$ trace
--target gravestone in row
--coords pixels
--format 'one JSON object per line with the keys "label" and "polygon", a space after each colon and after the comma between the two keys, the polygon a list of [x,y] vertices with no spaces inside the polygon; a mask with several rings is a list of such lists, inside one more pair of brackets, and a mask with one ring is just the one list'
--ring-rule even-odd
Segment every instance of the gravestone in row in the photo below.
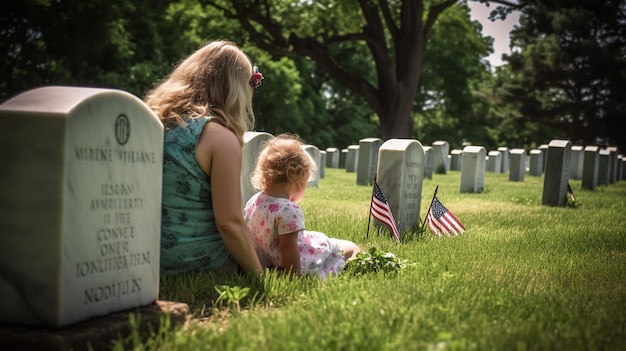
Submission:
{"label": "gravestone in row", "polygon": [[432,147],[428,146],[423,146],[425,157],[424,177],[432,180],[433,170],[433,151]]}
{"label": "gravestone in row", "polygon": [[608,179],[609,184],[615,183],[617,178],[617,155],[618,157],[617,147],[613,146],[610,146],[606,148],[610,152],[609,161],[609,181]]}
{"label": "gravestone in row", "polygon": [[462,150],[458,149],[453,149],[450,154],[450,170],[456,171],[460,171],[461,167],[462,154]]}
{"label": "gravestone in row", "polygon": [[446,141],[436,141],[432,144],[433,156],[433,171],[438,174],[446,174],[448,169],[448,165],[449,143]]}
{"label": "gravestone in row", "polygon": [[420,223],[420,210],[425,158],[423,147],[419,141],[412,139],[389,139],[380,146],[377,173],[377,181],[388,201],[399,231],[406,228],[415,229]]}
{"label": "gravestone in row", "polygon": [[307,184],[308,187],[318,187],[319,185],[320,174],[321,164],[321,156],[320,151],[317,147],[313,145],[308,144],[306,145],[302,145],[302,148],[310,155],[313,160],[315,164],[315,169],[312,175]]}
{"label": "gravestone in row", "polygon": [[378,138],[364,138],[359,141],[359,149],[357,169],[357,173],[356,184],[363,185],[373,184],[374,177],[376,173],[378,159],[379,149],[382,143],[382,140]]}
{"label": "gravestone in row", "polygon": [[598,178],[598,185],[608,185],[609,183],[610,175],[611,151],[607,149],[601,149],[599,152]]}
{"label": "gravestone in row", "polygon": [[246,132],[244,135],[244,146],[242,152],[242,169],[240,178],[242,198],[242,206],[244,206],[247,202],[258,190],[255,189],[251,182],[251,176],[254,171],[255,170],[259,155],[265,144],[269,139],[274,138],[272,134],[265,132]]}
{"label": "gravestone in row", "polygon": [[319,167],[318,172],[319,170],[319,178],[321,179],[325,178],[325,172],[327,161],[327,154],[325,150],[319,150],[320,156],[320,160]]}
{"label": "gravestone in row", "polygon": [[618,162],[617,179],[615,180],[620,181],[624,180],[624,166],[626,159],[625,157],[624,159],[624,155],[618,155]]}
{"label": "gravestone in row", "polygon": [[526,150],[522,149],[514,148],[506,152],[510,154],[509,156],[509,181],[520,182],[524,181],[525,175]]}
{"label": "gravestone in row", "polygon": [[543,159],[544,153],[538,149],[534,149],[530,151],[529,159],[530,157],[529,164],[529,175],[534,176],[541,176],[543,173],[543,163],[544,165]]}
{"label": "gravestone in row", "polygon": [[486,170],[487,172],[496,173],[501,173],[500,169],[502,160],[501,159],[501,155],[499,151],[491,150],[493,151],[489,151],[488,156],[486,160]]}
{"label": "gravestone in row", "polygon": [[341,150],[339,158],[339,168],[342,169],[346,169],[346,161],[348,153],[348,149],[347,148]]}
{"label": "gravestone in row", "polygon": [[545,172],[547,159],[547,153],[549,146],[548,144],[543,144],[538,147],[538,150],[542,151],[541,152],[543,161],[541,166],[542,172],[542,173]]}
{"label": "gravestone in row", "polygon": [[582,146],[577,145],[571,147],[570,171],[570,178],[578,180],[582,178],[584,158],[584,152]]}
{"label": "gravestone in row", "polygon": [[347,155],[346,158],[346,172],[352,173],[356,172],[358,163],[359,153],[359,145],[349,145],[347,149],[348,149]]}
{"label": "gravestone in row", "polygon": [[550,206],[564,206],[567,202],[567,190],[569,177],[571,145],[570,141],[566,140],[552,140],[549,144],[547,154],[547,158],[542,198],[542,204]]}
{"label": "gravestone in row", "polygon": [[581,186],[586,189],[590,190],[594,190],[598,184],[599,160],[599,146],[586,146],[584,149],[584,153],[583,170]]}
{"label": "gravestone in row", "polygon": [[53,327],[62,327],[94,317],[153,303],[158,298],[159,278],[163,143],[163,127],[154,113],[137,97],[119,90],[50,86],[24,92],[0,105],[0,161],[2,165],[0,203],[0,229],[3,239],[0,249],[0,323]]}
{"label": "gravestone in row", "polygon": [[484,182],[486,162],[486,149],[481,146],[466,146],[463,150],[461,171],[460,190],[461,193],[479,193],[483,191],[484,187]]}
{"label": "gravestone in row", "polygon": [[623,156],[622,158],[621,165],[621,170],[620,172],[621,176],[620,180],[626,180],[626,157]]}
{"label": "gravestone in row", "polygon": [[500,173],[505,173],[509,170],[510,154],[510,150],[506,147],[498,147],[498,151],[500,152],[501,156],[501,162]]}
{"label": "gravestone in row", "polygon": [[339,168],[340,154],[340,150],[336,148],[327,148],[326,151],[327,156],[326,160],[326,167],[331,168]]}

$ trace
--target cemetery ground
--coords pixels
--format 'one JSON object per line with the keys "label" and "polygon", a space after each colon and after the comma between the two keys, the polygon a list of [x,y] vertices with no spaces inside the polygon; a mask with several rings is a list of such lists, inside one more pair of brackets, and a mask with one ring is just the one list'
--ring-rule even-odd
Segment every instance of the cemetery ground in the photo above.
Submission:
{"label": "cemetery ground", "polygon": [[[249,276],[229,278],[200,274],[161,278],[159,299],[189,303],[194,317],[184,325],[163,330],[147,340],[130,337],[125,345],[139,349],[188,350],[542,350],[621,350],[626,343],[626,181],[598,187],[593,191],[582,190],[580,180],[569,180],[577,199],[575,206],[553,207],[541,205],[543,177],[527,176],[523,182],[510,182],[506,173],[485,173],[485,191],[475,194],[459,193],[460,173],[434,174],[432,180],[424,179],[420,218],[426,215],[435,187],[439,184],[438,199],[466,226],[466,232],[458,237],[436,237],[427,232],[422,235],[405,233],[401,244],[394,242],[385,227],[378,231],[373,225],[366,239],[371,191],[371,186],[356,186],[354,173],[339,169],[328,169],[318,188],[309,188],[302,203],[308,228],[355,241],[366,251],[375,248],[380,252],[392,252],[400,260],[407,260],[405,268],[383,272],[349,273],[323,281],[305,278],[290,279],[270,273],[260,281]],[[113,349],[123,349],[119,341]],[[220,300],[218,290],[226,293]]]}

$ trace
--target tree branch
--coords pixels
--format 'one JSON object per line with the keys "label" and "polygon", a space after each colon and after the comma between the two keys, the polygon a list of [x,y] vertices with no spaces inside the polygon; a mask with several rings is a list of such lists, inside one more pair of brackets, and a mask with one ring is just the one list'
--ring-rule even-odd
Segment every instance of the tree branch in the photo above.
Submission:
{"label": "tree branch", "polygon": [[399,30],[398,26],[395,23],[391,15],[388,4],[388,1],[384,0],[379,0],[379,6],[381,9],[387,28],[388,28],[394,42],[394,43],[398,40]]}

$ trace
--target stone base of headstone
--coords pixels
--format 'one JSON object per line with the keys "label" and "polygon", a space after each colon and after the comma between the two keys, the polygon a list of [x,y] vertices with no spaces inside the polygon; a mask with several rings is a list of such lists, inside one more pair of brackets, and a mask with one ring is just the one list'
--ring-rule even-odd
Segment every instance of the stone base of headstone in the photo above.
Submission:
{"label": "stone base of headstone", "polygon": [[7,325],[0,325],[0,349],[4,351],[23,350],[71,350],[75,351],[86,350],[110,350],[115,340],[122,340],[130,336],[133,328],[130,323],[130,314],[135,314],[139,333],[142,338],[146,338],[152,332],[156,333],[163,317],[168,316],[172,325],[182,325],[190,318],[191,312],[187,304],[178,302],[164,301],[157,301],[149,305],[86,320],[60,329]]}

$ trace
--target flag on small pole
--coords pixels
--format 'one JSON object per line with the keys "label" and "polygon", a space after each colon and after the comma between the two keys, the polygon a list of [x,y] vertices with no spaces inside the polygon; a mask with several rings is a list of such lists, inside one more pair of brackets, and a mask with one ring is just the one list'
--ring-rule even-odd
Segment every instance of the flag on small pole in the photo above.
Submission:
{"label": "flag on small pole", "polygon": [[453,234],[458,235],[464,232],[465,228],[459,220],[439,201],[435,195],[433,198],[430,209],[427,216],[428,225],[432,233],[440,236]]}
{"label": "flag on small pole", "polygon": [[[396,241],[400,242],[400,237],[392,212],[386,199],[382,191],[378,185],[375,178],[374,179],[373,189],[370,210],[370,214],[377,220],[387,225],[391,230]],[[368,220],[368,234],[369,232],[369,218]]]}
{"label": "flag on small pole", "polygon": [[567,186],[567,191],[569,195],[572,202],[573,203],[575,204],[576,203],[576,199],[573,191],[568,181]]}

